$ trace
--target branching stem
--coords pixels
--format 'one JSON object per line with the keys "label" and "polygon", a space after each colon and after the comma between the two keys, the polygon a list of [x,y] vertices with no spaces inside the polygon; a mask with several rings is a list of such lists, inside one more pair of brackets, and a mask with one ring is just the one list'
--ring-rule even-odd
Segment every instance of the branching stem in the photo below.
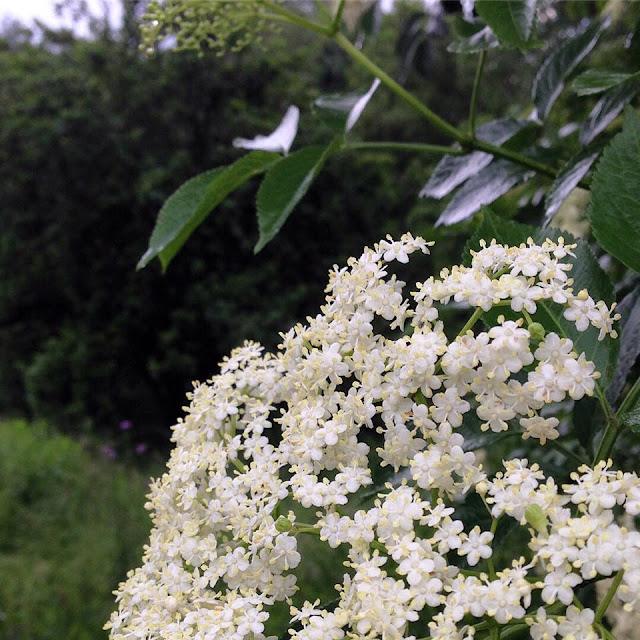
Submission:
{"label": "branching stem", "polygon": [[[555,168],[512,150],[491,144],[464,133],[430,109],[419,99],[403,87],[376,64],[350,41],[342,32],[336,31],[334,24],[326,25],[308,20],[271,0],[262,0],[262,5],[268,8],[272,13],[264,17],[299,26],[332,39],[347,55],[381,81],[389,89],[413,109],[421,115],[436,129],[461,145],[466,151],[480,150],[532,169],[551,178],[555,178],[557,173]],[[476,103],[477,99],[478,87],[476,91]]]}
{"label": "branching stem", "polygon": [[616,575],[607,593],[595,612],[595,623],[600,623],[602,620],[622,580],[624,574],[624,570],[620,570]]}
{"label": "branching stem", "polygon": [[453,155],[458,156],[465,155],[467,152],[460,148],[442,145],[438,145],[418,143],[384,142],[385,141],[377,142],[372,142],[345,143],[342,149],[346,151],[357,150],[370,150],[374,151],[381,150],[387,150],[408,151],[441,155]]}

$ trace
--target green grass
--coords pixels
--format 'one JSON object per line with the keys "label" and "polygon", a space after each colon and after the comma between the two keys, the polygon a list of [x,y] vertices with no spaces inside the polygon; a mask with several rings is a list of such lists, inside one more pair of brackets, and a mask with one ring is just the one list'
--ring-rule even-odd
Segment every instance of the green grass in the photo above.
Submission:
{"label": "green grass", "polygon": [[144,507],[149,474],[124,467],[97,454],[93,455],[75,441],[51,431],[45,425],[13,420],[0,422],[0,638],[11,640],[81,640],[108,637],[102,628],[115,604],[112,592],[129,569],[139,564],[143,544],[148,540],[150,521]]}

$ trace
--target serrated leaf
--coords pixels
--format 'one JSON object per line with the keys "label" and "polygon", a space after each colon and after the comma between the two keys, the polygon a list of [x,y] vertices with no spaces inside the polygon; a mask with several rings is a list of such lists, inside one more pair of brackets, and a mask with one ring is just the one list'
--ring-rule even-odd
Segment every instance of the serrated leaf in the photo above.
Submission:
{"label": "serrated leaf", "polygon": [[640,72],[632,74],[602,70],[590,69],[579,75],[572,83],[572,89],[580,96],[598,94],[625,82],[632,79],[640,77]]}
{"label": "serrated leaf", "polygon": [[[469,178],[477,173],[491,162],[493,155],[477,151],[464,156],[454,156],[446,155],[439,161],[426,184],[420,192],[419,196],[440,199],[446,195]],[[524,121],[519,121],[512,119],[500,119],[482,125],[477,128],[476,136],[480,139],[496,145],[501,145],[512,137],[528,123]]]}
{"label": "serrated leaf", "polygon": [[[570,274],[574,281],[573,288],[575,292],[586,288],[594,300],[602,300],[609,305],[614,301],[615,295],[612,285],[607,275],[602,269],[587,243],[574,238],[568,233],[552,229],[541,229],[498,217],[489,210],[484,210],[480,215],[480,223],[474,234],[465,247],[465,251],[476,250],[480,247],[480,239],[484,239],[488,242],[494,237],[498,243],[516,246],[524,242],[530,237],[540,245],[547,237],[555,241],[562,235],[568,244],[576,244],[575,255],[568,260],[574,266]],[[538,302],[538,310],[533,316],[534,321],[540,322],[545,328],[573,341],[575,351],[579,353],[584,352],[587,358],[595,363],[597,369],[603,375],[597,383],[601,388],[605,388],[613,372],[618,355],[619,341],[608,337],[601,341],[598,340],[599,330],[592,326],[584,332],[577,331],[575,324],[566,320],[563,316],[563,307],[552,302]],[[489,311],[489,324],[495,324],[495,319],[499,313],[506,315],[504,307]],[[470,257],[464,256],[463,264],[471,264]]]}
{"label": "serrated leaf", "polygon": [[260,151],[255,151],[241,158],[232,165],[205,172],[186,182],[166,200],[158,215],[150,240],[148,249],[138,263],[137,270],[145,267],[153,258],[158,257],[164,271],[192,233],[225,197],[252,177],[265,171],[281,158],[278,154]]}
{"label": "serrated leaf", "polygon": [[259,189],[257,197],[257,209],[259,232],[259,239],[254,249],[255,254],[259,252],[279,231],[292,211],[308,190],[313,181],[320,171],[329,155],[339,148],[341,141],[341,137],[336,137],[328,147],[319,145],[306,147],[281,160],[268,171]]}
{"label": "serrated leaf", "polygon": [[313,113],[324,123],[337,133],[344,131],[347,118],[350,112],[361,97],[360,93],[344,93],[340,94],[327,94],[319,96],[313,103]]}
{"label": "serrated leaf", "polygon": [[278,127],[270,134],[266,136],[262,135],[258,135],[252,139],[238,138],[234,139],[232,143],[234,147],[252,150],[257,150],[277,152],[288,154],[290,148],[296,136],[298,128],[300,113],[299,108],[292,104],[288,109]]}
{"label": "serrated leaf", "polygon": [[621,417],[621,422],[624,427],[630,429],[634,433],[640,435],[640,407],[625,414]]}
{"label": "serrated leaf", "polygon": [[640,355],[640,287],[632,291],[621,301],[616,310],[622,317],[620,322],[622,329],[620,337],[620,354],[613,377],[607,389],[607,397],[610,403],[614,406],[626,382],[629,374]]}
{"label": "serrated leaf", "polygon": [[569,195],[587,173],[595,161],[599,154],[600,150],[587,149],[582,151],[568,161],[560,170],[546,196],[545,213],[543,225],[547,225]]}
{"label": "serrated leaf", "polygon": [[640,82],[636,80],[630,80],[611,89],[605,93],[594,107],[585,123],[580,131],[579,140],[582,145],[588,144],[598,135],[607,128],[633,98],[637,94],[640,87]]}
{"label": "serrated leaf", "polygon": [[375,78],[368,91],[358,99],[349,113],[345,125],[345,132],[349,132],[357,122],[376,90],[380,84],[380,78]]}
{"label": "serrated leaf", "polygon": [[515,186],[532,178],[535,172],[503,159],[497,159],[469,179],[454,196],[436,222],[436,226],[455,224],[471,216],[485,205],[490,204],[506,193]]}
{"label": "serrated leaf", "polygon": [[321,120],[327,124],[337,133],[350,131],[355,124],[366,107],[369,101],[380,84],[380,80],[376,78],[369,89],[366,93],[327,94],[319,96],[313,103],[313,108],[314,112]]}
{"label": "serrated leaf", "polygon": [[474,18],[466,19],[460,15],[455,15],[451,23],[455,35],[461,38],[468,38],[478,33],[487,27],[486,23],[482,20],[478,18]]}
{"label": "serrated leaf", "polygon": [[640,272],[640,118],[633,109],[627,108],[623,129],[605,150],[598,164],[592,181],[590,206],[588,210],[588,215],[594,235],[604,249],[632,269]]}
{"label": "serrated leaf", "polygon": [[564,87],[564,82],[566,78],[590,52],[609,23],[609,19],[597,20],[578,30],[576,35],[558,47],[545,59],[537,73],[533,83],[532,98],[535,105],[538,119],[543,120],[547,117],[554,103],[561,93]]}
{"label": "serrated leaf", "polygon": [[476,0],[474,7],[479,16],[485,20],[500,41],[505,44],[526,50],[531,39],[535,18],[536,0]]}
{"label": "serrated leaf", "polygon": [[501,48],[499,41],[489,26],[486,26],[468,37],[455,39],[447,46],[447,51],[458,54],[471,54]]}

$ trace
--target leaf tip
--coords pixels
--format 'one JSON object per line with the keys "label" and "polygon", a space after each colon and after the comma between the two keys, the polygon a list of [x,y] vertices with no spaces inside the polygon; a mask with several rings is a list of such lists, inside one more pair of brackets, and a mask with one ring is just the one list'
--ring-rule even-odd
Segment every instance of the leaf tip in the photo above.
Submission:
{"label": "leaf tip", "polygon": [[139,271],[146,267],[153,258],[155,256],[155,252],[153,248],[149,247],[139,260],[136,266],[136,271]]}

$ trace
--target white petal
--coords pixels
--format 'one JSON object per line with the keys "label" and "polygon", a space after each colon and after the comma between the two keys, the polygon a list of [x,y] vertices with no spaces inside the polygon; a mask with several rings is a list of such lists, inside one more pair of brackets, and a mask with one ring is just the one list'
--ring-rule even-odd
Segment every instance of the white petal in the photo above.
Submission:
{"label": "white petal", "polygon": [[287,154],[297,133],[300,113],[298,107],[291,105],[288,109],[284,117],[278,127],[268,136],[259,135],[252,139],[237,138],[233,140],[233,147],[255,150],[282,152]]}
{"label": "white petal", "polygon": [[345,131],[348,132],[353,128],[369,101],[380,84],[380,80],[377,77],[373,82],[370,88],[356,103],[350,112],[346,122]]}

